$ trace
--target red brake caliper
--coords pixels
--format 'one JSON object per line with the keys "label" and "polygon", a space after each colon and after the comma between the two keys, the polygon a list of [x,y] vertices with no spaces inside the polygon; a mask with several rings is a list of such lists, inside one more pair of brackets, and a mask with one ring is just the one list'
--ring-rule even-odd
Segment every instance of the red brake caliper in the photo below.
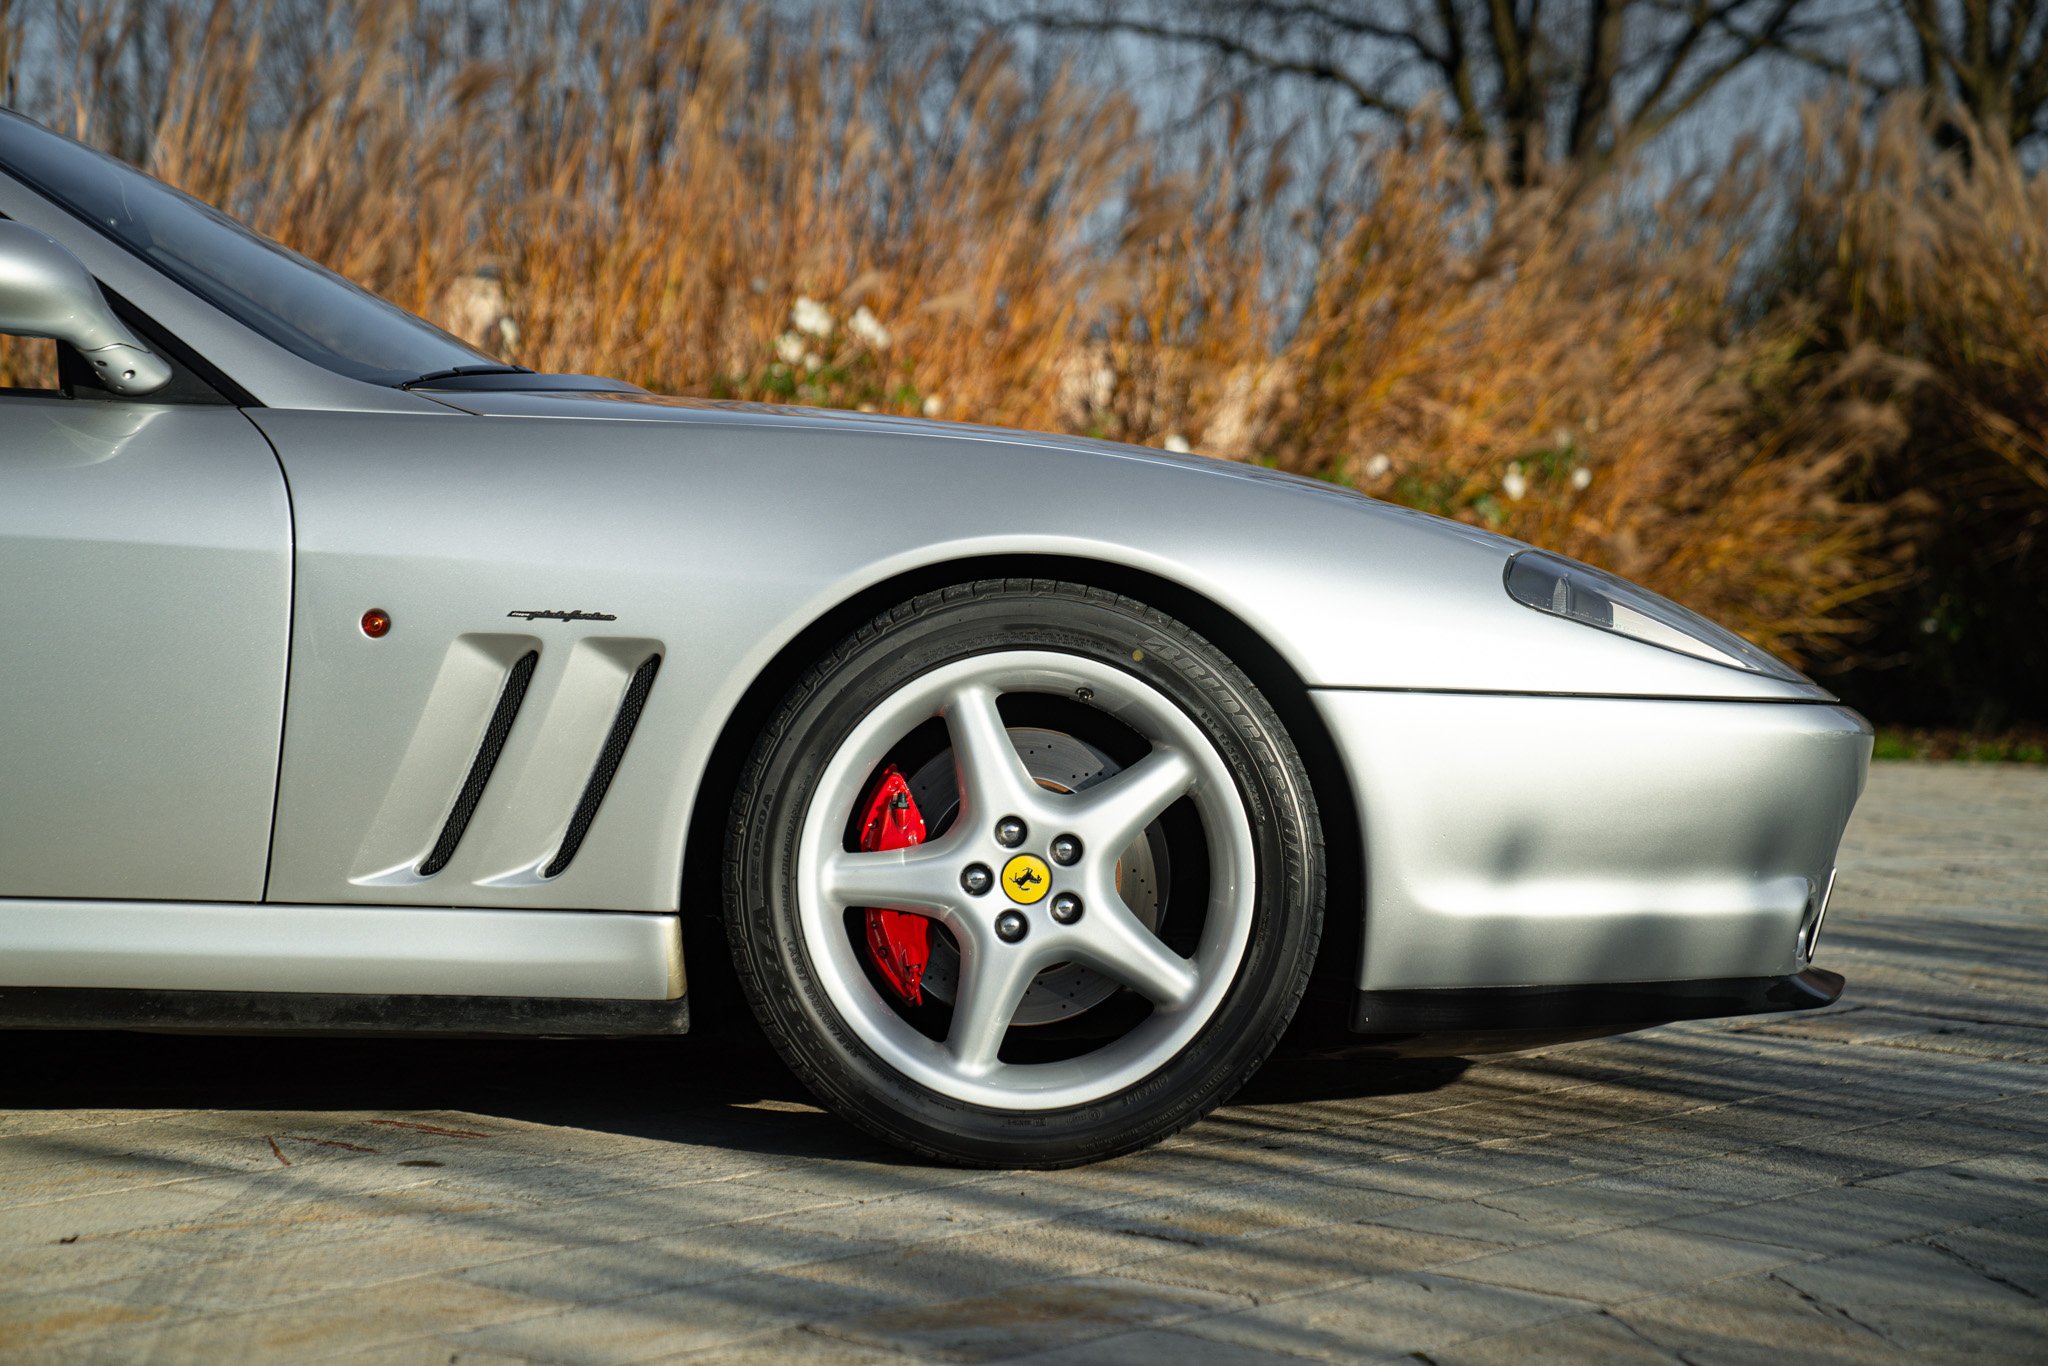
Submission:
{"label": "red brake caliper", "polygon": [[[908,1004],[921,1004],[921,983],[929,960],[931,922],[924,916],[892,909],[870,908],[865,911],[867,945],[873,961],[893,990]],[[925,823],[902,773],[891,765],[871,799],[862,818],[860,847],[865,853],[915,846],[926,839]]]}

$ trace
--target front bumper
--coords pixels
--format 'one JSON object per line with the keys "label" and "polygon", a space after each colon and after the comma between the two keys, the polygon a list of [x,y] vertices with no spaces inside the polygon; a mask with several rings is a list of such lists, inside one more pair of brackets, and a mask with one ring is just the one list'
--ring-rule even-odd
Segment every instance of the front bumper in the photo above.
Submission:
{"label": "front bumper", "polygon": [[1829,884],[1841,835],[1867,775],[1872,731],[1859,715],[1840,706],[1812,703],[1321,690],[1311,694],[1350,777],[1361,823],[1366,887],[1358,988],[1365,993],[1485,988],[1567,988],[1791,978],[1806,968],[1807,934]]}

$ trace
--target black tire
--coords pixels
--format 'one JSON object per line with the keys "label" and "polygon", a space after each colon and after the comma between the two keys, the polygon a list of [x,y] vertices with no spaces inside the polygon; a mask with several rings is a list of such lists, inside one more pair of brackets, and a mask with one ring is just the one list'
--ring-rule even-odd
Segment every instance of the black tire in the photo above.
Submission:
{"label": "black tire", "polygon": [[[1284,1032],[1306,987],[1321,933],[1326,862],[1317,806],[1305,768],[1280,720],[1254,683],[1221,651],[1179,621],[1130,598],[1071,582],[984,580],[928,593],[878,616],[845,639],[792,688],[754,749],[737,793],[726,846],[725,913],[733,960],[749,1003],[779,1054],[825,1105],[861,1128],[927,1159],[968,1166],[1054,1168],[1095,1161],[1149,1145],[1191,1124],[1232,1095],[1260,1066]],[[1251,825],[1256,887],[1250,938],[1226,996],[1181,1051],[1136,1084],[1091,1103],[1047,1111],[1002,1110],[964,1102],[911,1081],[867,1047],[828,1000],[794,918],[799,831],[824,767],[868,711],[915,677],[962,658],[1013,649],[1047,650],[1089,657],[1140,677],[1192,719],[1226,762]]]}

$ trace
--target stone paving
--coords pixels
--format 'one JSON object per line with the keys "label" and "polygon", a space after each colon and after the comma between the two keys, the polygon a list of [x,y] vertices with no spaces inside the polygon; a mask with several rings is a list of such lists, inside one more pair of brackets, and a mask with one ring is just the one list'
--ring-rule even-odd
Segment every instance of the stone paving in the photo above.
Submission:
{"label": "stone paving", "polygon": [[1220,1362],[1413,1354],[1430,1361],[1882,1359],[1909,1353],[2043,1359],[2048,1336],[2048,770],[1883,765],[1853,828],[1820,961],[1850,976],[1845,1004],[1814,1016],[1686,1025],[1482,1062],[1393,1065],[1303,1054],[1276,1062],[1241,1100],[1160,1149],[1090,1169],[1049,1175],[950,1172],[905,1164],[812,1108],[760,1049],[730,1038],[607,1044],[204,1040],[92,1035],[7,1037],[0,1108],[0,1358],[33,1361],[635,1361],[688,1356],[715,1361]]}

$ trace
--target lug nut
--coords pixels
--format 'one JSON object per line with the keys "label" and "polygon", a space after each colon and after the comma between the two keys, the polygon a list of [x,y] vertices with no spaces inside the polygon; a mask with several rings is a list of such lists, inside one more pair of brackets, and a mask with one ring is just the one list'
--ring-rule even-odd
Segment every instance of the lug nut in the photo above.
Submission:
{"label": "lug nut", "polygon": [[1021,818],[1014,816],[1006,816],[997,823],[995,834],[998,843],[1005,847],[1013,848],[1023,843],[1028,831],[1026,824]]}
{"label": "lug nut", "polygon": [[1053,898],[1050,908],[1050,914],[1055,921],[1063,925],[1070,925],[1078,921],[1082,916],[1084,907],[1080,898],[1072,892],[1061,892]]}
{"label": "lug nut", "polygon": [[1078,837],[1071,834],[1061,834],[1052,841],[1049,852],[1053,861],[1063,866],[1071,866],[1078,862],[1082,853],[1082,845]]}
{"label": "lug nut", "polygon": [[1029,922],[1023,913],[1011,908],[999,914],[994,922],[998,936],[1006,942],[1014,943],[1023,939],[1028,932]]}
{"label": "lug nut", "polygon": [[966,892],[973,896],[981,896],[989,892],[994,884],[994,873],[985,865],[977,863],[968,866],[961,874],[961,885]]}

